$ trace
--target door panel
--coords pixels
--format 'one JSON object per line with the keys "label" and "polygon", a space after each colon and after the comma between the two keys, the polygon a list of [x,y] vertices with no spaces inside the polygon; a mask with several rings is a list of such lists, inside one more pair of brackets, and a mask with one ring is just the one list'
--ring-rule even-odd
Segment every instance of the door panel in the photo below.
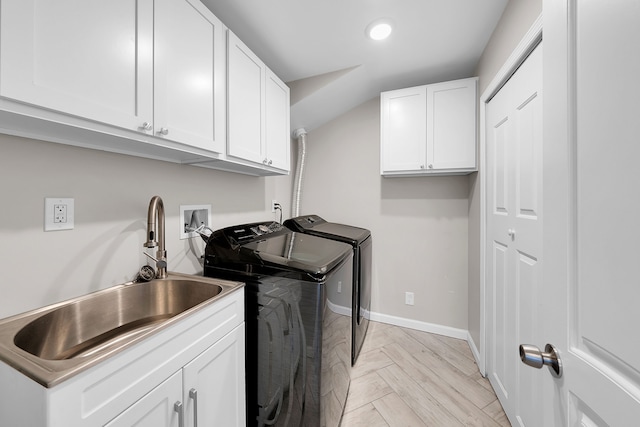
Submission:
{"label": "door panel", "polygon": [[518,342],[536,340],[539,333],[538,320],[540,315],[538,299],[542,250],[541,180],[542,118],[542,47],[541,44],[486,106],[487,197],[489,201],[487,215],[487,240],[491,247],[487,249],[487,283],[490,283],[488,300],[494,302],[487,307],[494,312],[490,350],[488,357],[488,375],[510,420],[514,425],[533,426],[540,425],[540,414],[536,410],[541,403],[540,378],[521,366],[518,351]]}
{"label": "door panel", "polygon": [[545,166],[553,177],[544,182],[545,216],[553,219],[544,233],[545,255],[549,249],[554,255],[545,259],[544,290],[558,296],[544,301],[545,311],[551,315],[546,319],[545,340],[558,346],[565,368],[562,381],[546,382],[543,392],[550,397],[545,401],[546,419],[556,425],[635,425],[640,417],[640,345],[637,329],[640,319],[637,303],[640,299],[637,266],[640,231],[638,224],[640,171],[636,164],[640,155],[638,109],[637,101],[640,96],[640,56],[628,52],[626,47],[640,45],[640,5],[634,0],[604,2],[586,1],[545,2],[545,35],[554,47],[545,58],[545,86],[545,91],[554,95],[545,107],[545,116],[555,123],[545,133]]}

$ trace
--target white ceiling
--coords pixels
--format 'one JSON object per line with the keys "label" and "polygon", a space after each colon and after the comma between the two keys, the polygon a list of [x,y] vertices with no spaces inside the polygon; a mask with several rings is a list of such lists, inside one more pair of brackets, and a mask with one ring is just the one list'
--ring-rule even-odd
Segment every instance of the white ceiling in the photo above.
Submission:
{"label": "white ceiling", "polygon": [[[375,97],[382,91],[472,76],[478,61],[506,5],[509,0],[202,0],[204,4],[251,48],[292,90],[291,129],[303,127],[310,131],[364,102]],[[378,18],[388,18],[394,23],[394,30],[388,40],[376,42],[365,37],[365,27]]]}

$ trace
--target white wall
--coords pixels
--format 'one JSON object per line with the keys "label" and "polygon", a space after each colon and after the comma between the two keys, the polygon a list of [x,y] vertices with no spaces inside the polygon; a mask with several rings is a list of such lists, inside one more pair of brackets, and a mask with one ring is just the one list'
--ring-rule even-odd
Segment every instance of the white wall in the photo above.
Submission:
{"label": "white wall", "polygon": [[[204,243],[201,239],[179,240],[179,205],[184,204],[212,204],[212,229],[246,222],[276,219],[270,210],[271,199],[278,199],[288,213],[290,202],[290,176],[260,178],[115,154],[8,136],[0,135],[0,311],[1,318],[131,280],[147,259],[142,255],[149,199],[156,194],[163,198],[166,211],[166,238],[169,270],[190,273],[200,273]],[[75,201],[75,230],[43,232],[44,197],[73,197]]]}
{"label": "white wall", "polygon": [[[328,124],[309,133],[307,140],[307,163],[300,214],[317,214],[330,221],[370,228],[373,236],[373,282],[372,311],[424,323],[467,330],[467,238],[468,180],[467,176],[447,177],[385,178],[380,176],[379,165],[380,117],[378,97],[359,106]],[[415,306],[404,305],[406,291],[415,293]]]}

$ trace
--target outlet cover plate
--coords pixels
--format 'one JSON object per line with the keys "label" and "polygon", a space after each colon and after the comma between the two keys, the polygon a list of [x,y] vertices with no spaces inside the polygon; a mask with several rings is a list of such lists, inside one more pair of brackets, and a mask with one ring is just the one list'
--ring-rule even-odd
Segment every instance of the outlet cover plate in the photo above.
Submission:
{"label": "outlet cover plate", "polygon": [[45,198],[44,227],[44,231],[50,231],[69,230],[74,229],[74,198]]}

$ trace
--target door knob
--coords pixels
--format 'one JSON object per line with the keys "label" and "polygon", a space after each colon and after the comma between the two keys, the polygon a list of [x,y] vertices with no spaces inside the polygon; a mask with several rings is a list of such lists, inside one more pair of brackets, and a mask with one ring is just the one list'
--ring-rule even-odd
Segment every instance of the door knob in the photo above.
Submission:
{"label": "door knob", "polygon": [[533,345],[524,344],[519,346],[519,350],[521,361],[525,364],[540,369],[542,366],[547,365],[552,375],[557,378],[562,377],[562,365],[558,350],[551,344],[546,344],[544,353],[537,347]]}

